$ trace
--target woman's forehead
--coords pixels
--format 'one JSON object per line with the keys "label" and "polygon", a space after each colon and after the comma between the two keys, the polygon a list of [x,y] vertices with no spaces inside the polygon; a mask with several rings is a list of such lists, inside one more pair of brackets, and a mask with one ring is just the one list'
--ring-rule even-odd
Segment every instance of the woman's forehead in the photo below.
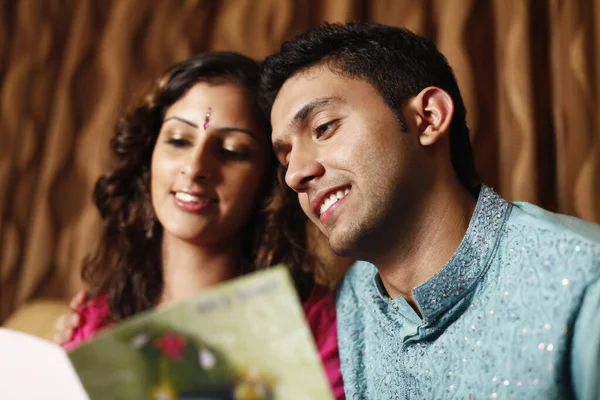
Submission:
{"label": "woman's forehead", "polygon": [[252,99],[247,89],[240,85],[233,83],[219,83],[219,84],[204,82],[200,82],[195,84],[179,99],[166,109],[164,119],[174,116],[186,117],[186,119],[192,119],[200,125],[204,125],[208,115],[209,123],[216,123],[220,121],[224,123],[250,124],[254,125],[258,119],[259,116],[252,106]]}

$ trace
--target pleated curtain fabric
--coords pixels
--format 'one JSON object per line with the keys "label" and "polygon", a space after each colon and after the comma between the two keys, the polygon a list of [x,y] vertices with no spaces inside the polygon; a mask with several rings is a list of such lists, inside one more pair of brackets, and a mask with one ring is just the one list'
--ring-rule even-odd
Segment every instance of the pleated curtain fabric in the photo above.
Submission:
{"label": "pleated curtain fabric", "polygon": [[[262,59],[289,38],[324,21],[339,22],[362,20],[408,27],[434,40],[453,66],[466,103],[478,169],[482,179],[507,199],[532,202],[552,210],[600,223],[600,114],[598,98],[600,85],[600,0],[295,0],[46,0],[0,0],[0,322],[21,304],[36,297],[68,298],[81,287],[80,263],[99,238],[99,218],[90,198],[95,179],[111,165],[108,143],[116,121],[153,78],[171,64],[197,52],[209,50],[233,50]],[[342,270],[348,261],[335,258],[316,239],[316,245],[327,261]]]}

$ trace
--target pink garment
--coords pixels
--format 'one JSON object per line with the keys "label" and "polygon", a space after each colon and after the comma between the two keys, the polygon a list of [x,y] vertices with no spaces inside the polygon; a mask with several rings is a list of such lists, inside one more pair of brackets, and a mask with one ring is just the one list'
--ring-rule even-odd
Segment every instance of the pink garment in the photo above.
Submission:
{"label": "pink garment", "polygon": [[343,383],[341,372],[338,348],[337,321],[336,314],[335,301],[332,293],[321,287],[316,287],[308,299],[304,302],[303,307],[327,376],[335,399],[340,400],[345,399]]}
{"label": "pink garment", "polygon": [[80,316],[80,322],[79,326],[75,328],[69,341],[65,342],[62,346],[67,350],[71,350],[81,344],[81,343],[90,339],[98,332],[110,326],[107,320],[110,315],[106,294],[95,298],[86,305],[77,309]]}
{"label": "pink garment", "polygon": [[[328,379],[333,393],[336,400],[345,399],[339,359],[337,336],[337,329],[335,305],[333,294],[318,286],[304,303],[303,307]],[[100,296],[78,310],[81,317],[81,325],[74,329],[71,339],[62,346],[67,350],[71,350],[83,342],[91,338],[100,331],[111,325],[106,322],[110,314],[106,296]]]}

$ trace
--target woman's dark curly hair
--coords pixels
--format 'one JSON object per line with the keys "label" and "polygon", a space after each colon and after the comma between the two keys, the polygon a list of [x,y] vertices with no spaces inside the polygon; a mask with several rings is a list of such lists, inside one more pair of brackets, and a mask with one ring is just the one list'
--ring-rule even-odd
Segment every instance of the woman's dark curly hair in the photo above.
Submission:
{"label": "woman's dark curly hair", "polygon": [[[118,165],[113,171],[100,177],[95,186],[93,198],[103,220],[103,235],[96,251],[87,257],[83,264],[82,277],[88,285],[92,297],[106,294],[113,322],[153,307],[159,300],[163,285],[161,254],[162,226],[154,222],[154,214],[150,198],[150,175],[152,154],[166,110],[198,82],[209,82],[214,84],[235,83],[247,89],[255,112],[255,117],[270,135],[270,123],[258,109],[257,93],[260,77],[260,63],[240,54],[224,52],[213,52],[200,54],[172,66],[154,85],[141,103],[119,121],[110,144]],[[246,263],[241,269],[241,274],[279,263],[285,263],[291,271],[301,298],[307,297],[314,284],[313,259],[306,251],[306,218],[300,208],[296,197],[282,181],[275,157],[271,153],[268,171],[265,177],[264,200],[258,206],[247,228],[247,242],[244,247]]]}

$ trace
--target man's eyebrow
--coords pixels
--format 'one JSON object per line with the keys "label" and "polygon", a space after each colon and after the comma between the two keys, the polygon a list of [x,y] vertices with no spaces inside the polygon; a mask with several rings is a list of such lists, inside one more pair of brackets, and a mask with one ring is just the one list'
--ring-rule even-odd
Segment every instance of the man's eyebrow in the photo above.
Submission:
{"label": "man's eyebrow", "polygon": [[298,127],[302,125],[311,114],[317,109],[326,105],[333,103],[338,103],[342,101],[339,97],[333,96],[329,97],[323,97],[315,99],[302,106],[298,112],[294,116],[288,125],[288,128],[291,130]]}

